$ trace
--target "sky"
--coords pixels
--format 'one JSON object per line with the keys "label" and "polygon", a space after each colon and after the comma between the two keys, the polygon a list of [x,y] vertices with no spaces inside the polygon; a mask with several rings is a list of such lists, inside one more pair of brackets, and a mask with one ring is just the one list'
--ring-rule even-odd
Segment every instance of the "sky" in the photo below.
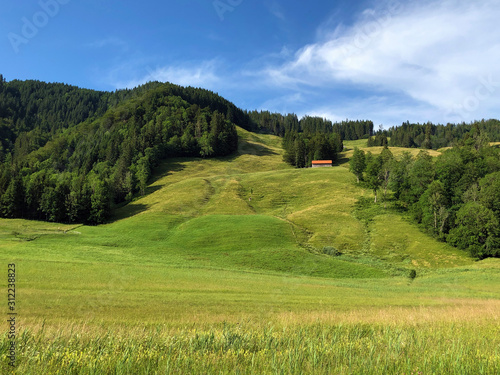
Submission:
{"label": "sky", "polygon": [[4,0],[0,17],[0,73],[9,81],[15,79],[33,79],[49,82],[62,82],[90,89],[112,91],[156,80],[213,90],[243,109],[319,116],[335,121],[350,119],[368,119],[385,128],[407,122],[455,123],[500,117],[500,0],[358,0],[318,0],[311,2],[300,0],[145,0],[140,2],[127,0],[36,0],[10,1]]}

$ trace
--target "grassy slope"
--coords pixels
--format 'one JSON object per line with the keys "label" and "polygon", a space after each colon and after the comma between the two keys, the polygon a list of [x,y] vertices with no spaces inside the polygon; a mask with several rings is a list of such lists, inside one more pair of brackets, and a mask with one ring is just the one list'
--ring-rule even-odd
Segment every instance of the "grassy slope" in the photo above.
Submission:
{"label": "grassy slope", "polygon": [[[458,300],[467,305],[483,298],[499,298],[500,292],[494,285],[499,285],[498,262],[494,260],[475,264],[463,254],[424,235],[413,225],[389,213],[378,214],[367,228],[353,213],[356,197],[371,194],[356,186],[345,164],[329,169],[295,170],[283,164],[279,138],[253,134],[239,129],[241,140],[238,154],[228,158],[205,160],[174,159],[164,164],[147,195],[120,209],[113,223],[97,227],[71,226],[15,220],[0,220],[0,257],[3,263],[16,262],[18,269],[19,304],[25,321],[34,323],[43,318],[54,323],[75,320],[135,324],[142,317],[148,322],[169,322],[173,324],[242,320],[246,317],[272,319],[287,313],[299,320],[309,316],[326,316],[334,312],[361,309],[376,311],[391,306],[446,306]],[[418,277],[411,285],[405,277],[389,277],[388,271],[394,267],[432,269],[423,277]],[[338,258],[320,254],[323,246],[334,246],[348,255]]]}
{"label": "grassy slope", "polygon": [[[357,140],[353,141],[344,141],[344,152],[343,154],[346,159],[352,156],[354,148],[357,147],[362,150],[366,152],[370,152],[375,155],[380,154],[384,147],[367,147],[367,140]],[[404,151],[408,152],[414,156],[418,154],[422,150],[415,148],[390,147],[391,151],[395,157],[400,156]],[[440,155],[441,150],[424,150],[434,157]]]}
{"label": "grassy slope", "polygon": [[[241,139],[238,156],[214,160],[173,160],[165,164],[146,195],[118,211],[114,223],[97,227],[74,226],[19,220],[0,220],[0,263],[16,263],[17,275],[18,368],[14,371],[7,365],[6,354],[10,343],[5,332],[1,337],[0,373],[22,374],[88,374],[105,373],[128,374],[170,373],[339,373],[497,373],[500,368],[498,329],[500,290],[500,261],[492,259],[474,263],[462,253],[426,236],[400,216],[379,207],[369,214],[372,219],[362,223],[354,212],[356,198],[371,194],[357,187],[345,164],[329,169],[294,170],[281,161],[280,139],[239,131]],[[405,277],[388,276],[397,268],[417,268],[418,277],[412,281]],[[318,253],[325,246],[334,246],[347,254],[337,258]]]}

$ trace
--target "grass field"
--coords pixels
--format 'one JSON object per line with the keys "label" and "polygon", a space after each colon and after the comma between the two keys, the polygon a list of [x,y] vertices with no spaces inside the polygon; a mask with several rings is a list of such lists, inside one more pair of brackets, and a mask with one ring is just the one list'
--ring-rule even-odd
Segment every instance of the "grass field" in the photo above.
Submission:
{"label": "grass field", "polygon": [[[240,143],[238,154],[220,159],[176,159],[163,163],[145,196],[118,210],[111,223],[95,227],[0,219],[0,258],[7,274],[7,264],[16,263],[17,353],[17,368],[8,367],[7,322],[2,336],[1,374],[90,374],[239,373],[243,374],[358,373],[433,373],[494,374],[500,372],[500,263],[497,259],[475,262],[464,253],[428,237],[396,211],[379,206],[360,210],[357,202],[372,195],[358,186],[345,164],[354,145],[347,142],[343,162],[333,168],[296,170],[282,162],[281,140],[275,136],[253,134],[239,129]],[[417,278],[408,278],[409,270],[416,270]],[[404,150],[392,149],[395,154]]]}
{"label": "grass field", "polygon": [[[381,154],[383,147],[379,146],[375,147],[367,147],[367,140],[357,140],[355,141],[344,141],[344,151],[341,155],[346,159],[350,158],[354,152],[354,148],[357,147],[365,152],[370,152],[375,155]],[[404,152],[408,152],[412,155],[415,156],[422,150],[415,148],[391,147],[390,146],[390,150],[396,158]],[[442,149],[438,150],[426,150],[430,155],[434,157],[439,155],[446,149]]]}

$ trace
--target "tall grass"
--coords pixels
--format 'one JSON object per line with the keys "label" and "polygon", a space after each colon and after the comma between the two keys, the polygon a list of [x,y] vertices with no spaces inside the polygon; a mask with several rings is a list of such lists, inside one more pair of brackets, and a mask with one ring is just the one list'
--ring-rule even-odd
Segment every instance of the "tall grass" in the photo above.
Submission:
{"label": "tall grass", "polygon": [[[106,331],[98,334],[81,330],[71,332],[67,330],[52,332],[24,330],[18,341],[18,364],[13,374],[257,374],[462,374],[498,374],[500,370],[500,330],[496,321],[483,322],[395,324],[303,324],[287,326],[254,326],[250,323],[213,326],[207,329],[186,327],[176,331],[169,331],[160,326],[121,332]],[[2,373],[10,373],[4,353],[1,363]],[[8,344],[4,335],[1,340],[3,353]]]}

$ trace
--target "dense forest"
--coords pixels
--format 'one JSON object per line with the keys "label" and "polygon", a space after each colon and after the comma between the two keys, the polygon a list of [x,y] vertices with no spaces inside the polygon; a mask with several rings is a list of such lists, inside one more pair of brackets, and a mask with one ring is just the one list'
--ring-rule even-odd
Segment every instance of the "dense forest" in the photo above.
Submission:
{"label": "dense forest", "polygon": [[178,156],[212,157],[231,154],[237,149],[237,136],[234,120],[245,125],[243,112],[218,95],[206,90],[182,87],[170,84],[150,83],[132,90],[124,90],[108,93],[82,89],[62,84],[48,84],[36,81],[6,81],[0,76],[0,216],[11,218],[18,217],[63,222],[103,223],[110,215],[112,205],[130,201],[135,194],[143,194],[152,171],[163,158]]}
{"label": "dense forest", "polygon": [[247,115],[233,104],[211,91],[189,87],[183,87],[168,83],[151,82],[131,90],[127,89],[114,92],[105,92],[83,89],[65,84],[49,84],[38,81],[24,81],[14,80],[7,83],[0,73],[0,162],[4,161],[6,154],[13,152],[20,158],[42,146],[49,140],[63,130],[75,126],[84,122],[94,120],[102,116],[110,109],[115,107],[121,103],[141,96],[150,91],[161,87],[163,95],[176,96],[191,104],[196,105],[201,108],[209,108],[211,112],[216,111],[224,115],[230,121],[248,129],[250,125]]}
{"label": "dense forest", "polygon": [[336,163],[338,153],[343,152],[343,144],[342,139],[338,133],[300,133],[290,131],[285,134],[282,144],[285,151],[284,157],[284,161],[298,168],[310,167],[313,160],[331,160]]}
{"label": "dense forest", "polygon": [[493,142],[500,141],[500,121],[495,119],[485,120],[469,123],[440,125],[435,125],[431,123],[423,124],[412,124],[405,122],[400,126],[378,131],[373,138],[370,138],[368,146],[382,146],[386,145],[393,146],[410,148],[437,149],[445,147],[452,147],[461,141],[476,127]]}
{"label": "dense forest", "polygon": [[428,233],[459,248],[468,250],[472,256],[477,258],[500,257],[500,150],[490,146],[488,138],[479,125],[475,124],[472,128],[455,147],[444,152],[434,160],[424,149],[414,158],[407,151],[395,159],[387,146],[378,157],[356,148],[350,162],[350,169],[363,184],[374,191],[376,200],[381,191],[386,200],[390,190],[398,206],[409,212],[415,221],[421,225]]}

